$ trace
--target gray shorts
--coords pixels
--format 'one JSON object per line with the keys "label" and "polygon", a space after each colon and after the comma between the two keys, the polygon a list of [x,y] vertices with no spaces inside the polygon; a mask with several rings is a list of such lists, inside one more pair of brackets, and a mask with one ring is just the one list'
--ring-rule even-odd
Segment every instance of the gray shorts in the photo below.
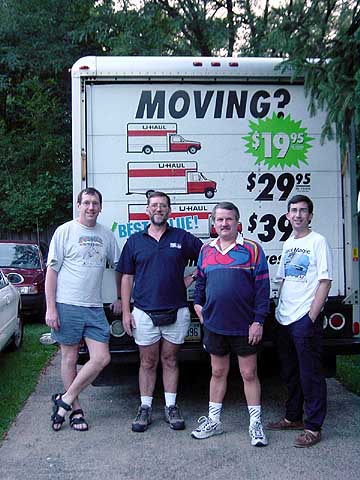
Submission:
{"label": "gray shorts", "polygon": [[136,326],[133,330],[133,334],[136,344],[142,346],[146,346],[154,344],[162,338],[173,344],[183,344],[190,324],[190,313],[188,307],[179,308],[177,312],[177,320],[174,324],[159,327],[154,325],[150,317],[143,311],[135,307],[132,312],[132,313]]}
{"label": "gray shorts", "polygon": [[109,326],[103,307],[88,307],[57,303],[56,305],[59,318],[60,326],[59,330],[52,329],[51,333],[51,337],[59,343],[65,345],[74,345],[79,344],[83,337],[103,343],[108,343],[110,336]]}

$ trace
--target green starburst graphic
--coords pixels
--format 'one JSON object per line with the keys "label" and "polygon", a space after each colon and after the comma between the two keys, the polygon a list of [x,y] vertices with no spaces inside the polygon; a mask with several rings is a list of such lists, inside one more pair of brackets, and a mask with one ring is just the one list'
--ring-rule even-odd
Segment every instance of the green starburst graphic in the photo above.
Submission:
{"label": "green starburst graphic", "polygon": [[246,153],[249,153],[256,157],[256,164],[265,163],[270,170],[273,166],[282,168],[294,166],[300,168],[301,164],[308,164],[307,157],[307,152],[312,146],[310,142],[315,139],[308,136],[306,128],[301,127],[301,121],[296,121],[292,120],[290,115],[284,118],[279,118],[274,112],[272,118],[259,119],[258,122],[250,121],[249,126],[251,130],[249,134],[243,137],[246,142]]}

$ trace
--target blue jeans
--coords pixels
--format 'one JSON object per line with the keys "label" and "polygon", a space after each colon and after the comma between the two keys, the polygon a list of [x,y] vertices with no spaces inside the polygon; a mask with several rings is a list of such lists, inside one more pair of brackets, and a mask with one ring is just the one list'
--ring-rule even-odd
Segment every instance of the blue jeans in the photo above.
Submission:
{"label": "blue jeans", "polygon": [[320,431],[326,415],[327,397],[326,381],[321,368],[322,338],[322,321],[319,316],[314,323],[307,313],[299,320],[289,325],[278,325],[276,341],[283,379],[287,385],[288,395],[285,418],[291,421],[300,421],[304,415],[304,428],[314,431]]}

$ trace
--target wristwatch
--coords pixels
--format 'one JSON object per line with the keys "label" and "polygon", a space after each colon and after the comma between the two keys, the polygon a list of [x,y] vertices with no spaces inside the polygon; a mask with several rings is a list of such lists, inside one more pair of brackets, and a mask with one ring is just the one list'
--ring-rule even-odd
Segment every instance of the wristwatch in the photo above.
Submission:
{"label": "wristwatch", "polygon": [[191,277],[195,282],[197,278],[197,275],[193,273],[192,275],[191,273]]}
{"label": "wristwatch", "polygon": [[262,327],[263,327],[263,324],[259,322],[255,321],[254,323],[253,321],[253,324],[258,325]]}

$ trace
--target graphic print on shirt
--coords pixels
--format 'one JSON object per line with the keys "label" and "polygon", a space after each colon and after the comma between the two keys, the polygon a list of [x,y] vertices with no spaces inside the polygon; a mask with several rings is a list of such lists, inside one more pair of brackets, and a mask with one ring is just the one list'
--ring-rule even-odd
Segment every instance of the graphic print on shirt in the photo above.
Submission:
{"label": "graphic print on shirt", "polygon": [[103,239],[98,236],[80,236],[79,239],[79,245],[83,260],[83,265],[90,266],[94,266],[98,267],[103,265],[104,253]]}
{"label": "graphic print on shirt", "polygon": [[310,262],[310,250],[306,249],[292,248],[285,252],[284,266],[285,270],[285,276],[288,280],[301,281],[305,281],[309,266]]}

